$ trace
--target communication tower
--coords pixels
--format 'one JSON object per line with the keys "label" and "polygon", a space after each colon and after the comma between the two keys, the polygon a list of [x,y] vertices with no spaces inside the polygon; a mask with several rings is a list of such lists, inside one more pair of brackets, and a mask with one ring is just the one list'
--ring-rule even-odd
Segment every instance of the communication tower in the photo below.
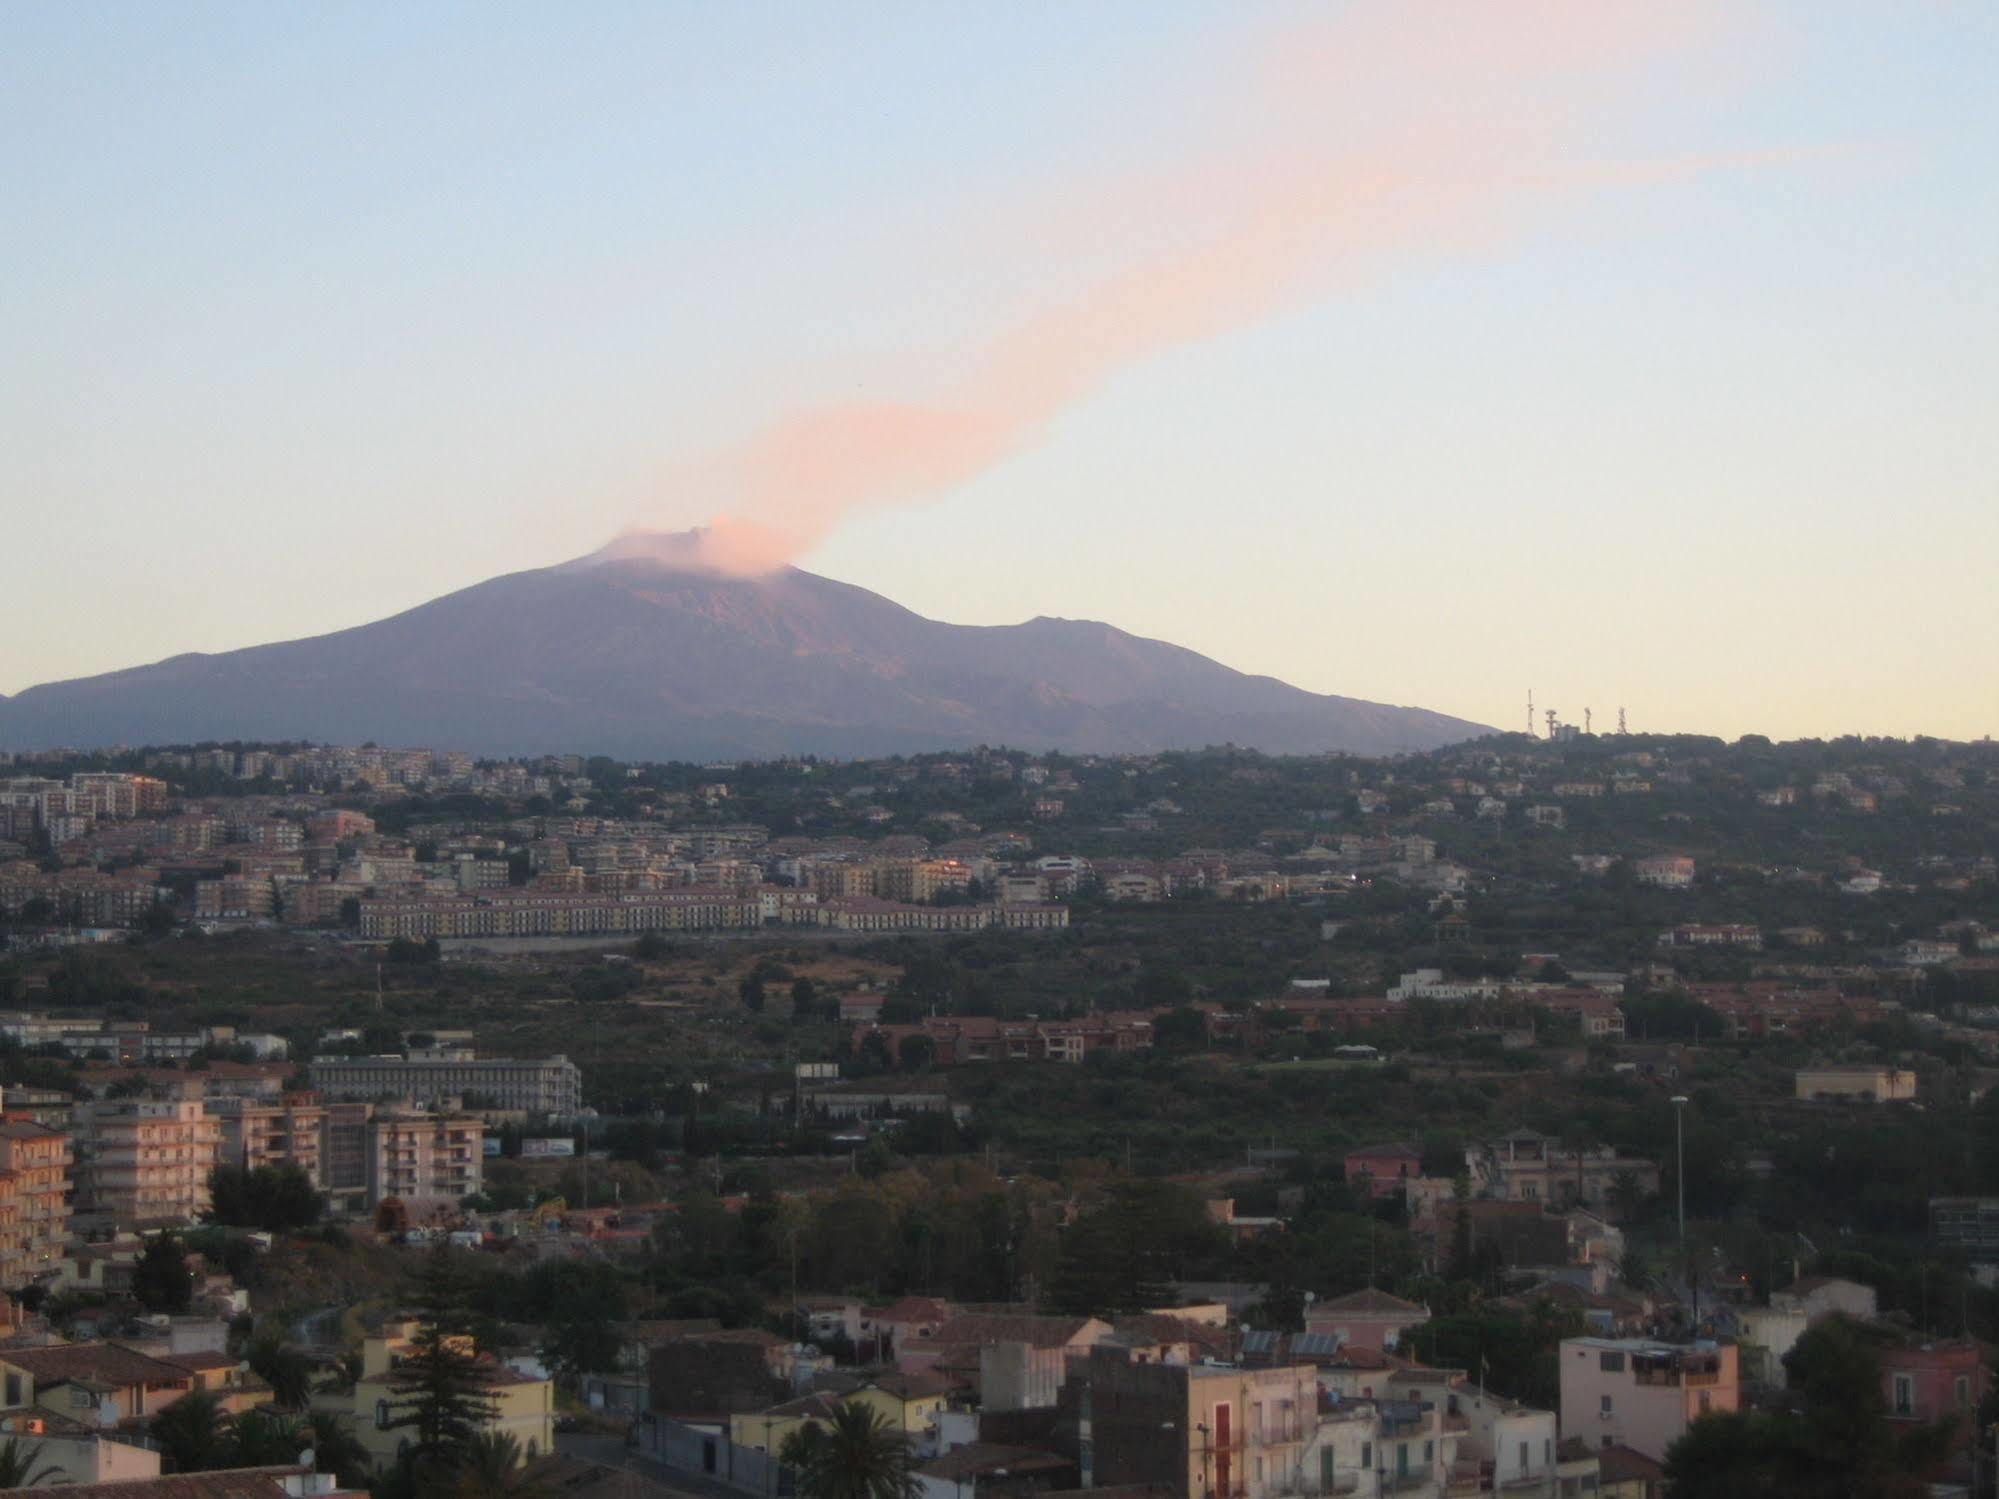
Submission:
{"label": "communication tower", "polygon": [[1587,736],[1592,733],[1592,711],[1589,707],[1585,707],[1585,716],[1584,732]]}
{"label": "communication tower", "polygon": [[1621,706],[1618,710],[1618,721],[1617,732],[1621,737],[1627,733],[1625,709]]}
{"label": "communication tower", "polygon": [[1544,711],[1548,733],[1547,737],[1552,741],[1555,737],[1557,718],[1557,710],[1551,708]]}

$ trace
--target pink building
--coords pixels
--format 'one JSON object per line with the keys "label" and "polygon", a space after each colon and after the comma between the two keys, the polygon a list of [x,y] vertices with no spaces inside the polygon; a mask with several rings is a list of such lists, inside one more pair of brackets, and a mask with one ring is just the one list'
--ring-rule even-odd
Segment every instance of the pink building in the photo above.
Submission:
{"label": "pink building", "polygon": [[1736,1411],[1740,1404],[1737,1350],[1733,1345],[1677,1345],[1649,1340],[1584,1337],[1564,1340],[1560,1346],[1560,1428],[1565,1437],[1582,1439],[1590,1448],[1625,1445],[1658,1462],[1693,1421],[1710,1412]]}
{"label": "pink building", "polygon": [[1342,1348],[1360,1348],[1379,1352],[1395,1348],[1408,1330],[1430,1320],[1428,1308],[1372,1288],[1309,1305],[1305,1321],[1307,1333],[1331,1334],[1339,1338]]}
{"label": "pink building", "polygon": [[1371,1195],[1376,1198],[1394,1197],[1402,1192],[1404,1179],[1421,1176],[1421,1153],[1417,1147],[1406,1143],[1394,1142],[1356,1148],[1346,1155],[1344,1163],[1345,1178],[1349,1185],[1355,1185],[1363,1174],[1371,1180]]}
{"label": "pink building", "polygon": [[1959,1443],[1969,1440],[1977,1410],[1991,1386],[1991,1373],[1976,1342],[1965,1340],[1941,1340],[1881,1348],[1880,1358],[1887,1411],[1890,1420],[1927,1423],[1948,1420],[1957,1422]]}

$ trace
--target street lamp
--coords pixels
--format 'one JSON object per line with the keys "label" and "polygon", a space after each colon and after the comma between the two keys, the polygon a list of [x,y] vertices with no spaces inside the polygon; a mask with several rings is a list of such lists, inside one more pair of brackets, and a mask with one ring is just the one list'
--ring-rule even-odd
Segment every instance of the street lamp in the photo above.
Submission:
{"label": "street lamp", "polygon": [[1684,1146],[1684,1107],[1690,1101],[1686,1095],[1674,1095],[1670,1100],[1675,1109],[1678,1242],[1683,1273],[1687,1276],[1692,1302],[1694,1331],[1698,1332],[1698,1291],[1696,1279],[1686,1250]]}

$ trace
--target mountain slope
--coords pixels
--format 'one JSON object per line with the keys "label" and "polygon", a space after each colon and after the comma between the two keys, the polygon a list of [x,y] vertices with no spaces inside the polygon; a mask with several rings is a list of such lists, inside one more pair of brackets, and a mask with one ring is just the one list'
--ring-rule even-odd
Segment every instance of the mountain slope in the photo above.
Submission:
{"label": "mountain slope", "polygon": [[1090,622],[1038,618],[1015,626],[960,626],[931,621],[868,591],[791,568],[757,578],[726,577],[688,564],[678,537],[490,580],[389,618],[332,634],[211,655],[196,653],[104,675],[34,687],[0,703],[0,747],[298,738],[337,742],[422,743],[499,754],[568,749],[634,758],[737,758],[797,753],[860,755],[996,744],[1088,751],[1141,750],[1233,742],[1279,752],[1420,750],[1485,732],[1482,726],[1422,710],[1319,695],[1229,669],[1196,653]]}

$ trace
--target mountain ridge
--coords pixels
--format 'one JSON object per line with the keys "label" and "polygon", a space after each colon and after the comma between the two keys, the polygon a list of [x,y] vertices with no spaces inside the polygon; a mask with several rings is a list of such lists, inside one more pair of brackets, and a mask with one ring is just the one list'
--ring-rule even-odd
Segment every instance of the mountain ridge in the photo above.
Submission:
{"label": "mountain ridge", "polygon": [[630,758],[747,758],[789,754],[870,755],[996,743],[1084,752],[1141,751],[1230,742],[1281,752],[1423,750],[1490,731],[1484,726],[1426,710],[1309,693],[1273,678],[1238,672],[1184,647],[1131,634],[1105,622],[1038,616],[1014,625],[960,625],[931,620],[869,590],[794,568],[741,577],[701,564],[698,539],[676,532],[649,544],[629,538],[572,562],[496,576],[361,626],[217,653],[187,653],[94,676],[41,684],[0,700],[0,744],[15,748],[253,738],[430,743],[497,755],[575,748]]}

